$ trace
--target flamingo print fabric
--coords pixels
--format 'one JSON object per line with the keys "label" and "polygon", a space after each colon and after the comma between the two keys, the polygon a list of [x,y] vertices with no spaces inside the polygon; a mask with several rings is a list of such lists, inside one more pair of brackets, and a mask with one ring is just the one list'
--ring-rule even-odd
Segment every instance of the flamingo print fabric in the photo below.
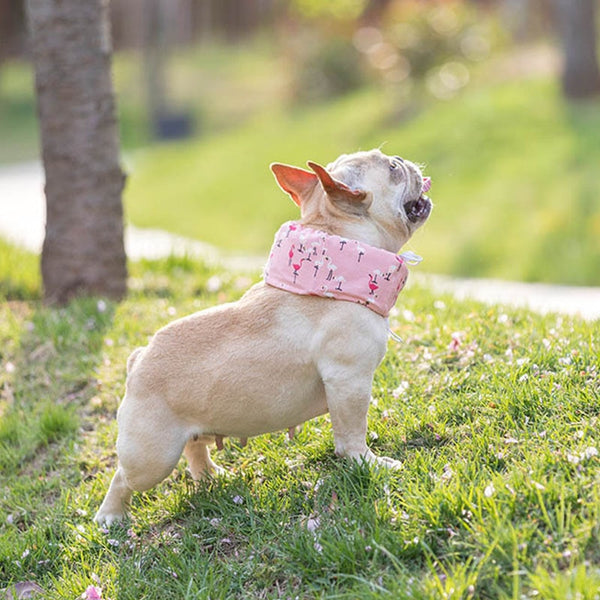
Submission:
{"label": "flamingo print fabric", "polygon": [[387,317],[407,279],[408,269],[403,259],[394,253],[353,240],[306,227],[297,222],[291,221],[283,224],[277,233],[264,272],[264,279],[267,284],[286,291],[302,295],[313,295],[362,304],[384,317]]}

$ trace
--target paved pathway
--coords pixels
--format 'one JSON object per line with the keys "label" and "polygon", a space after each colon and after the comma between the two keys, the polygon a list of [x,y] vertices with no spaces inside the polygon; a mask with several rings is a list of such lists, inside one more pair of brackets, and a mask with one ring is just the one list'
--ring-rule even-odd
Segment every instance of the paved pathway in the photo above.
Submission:
{"label": "paved pathway", "polygon": [[[33,252],[40,253],[44,238],[45,216],[45,201],[43,189],[43,169],[37,161],[15,165],[0,167],[0,237],[8,240]],[[202,242],[185,238],[160,230],[136,228],[130,225],[125,229],[125,247],[128,257],[134,260],[142,258],[159,258],[172,254],[202,257],[209,262],[226,266],[230,268],[244,270],[261,269],[264,262],[264,257],[232,256],[224,258],[217,248]]]}
{"label": "paved pathway", "polygon": [[[521,283],[486,279],[459,279],[434,275],[422,275],[414,273],[413,277],[441,293],[448,292],[459,298],[471,298],[488,303],[496,303],[530,308],[539,312],[557,312],[565,314],[578,314],[587,319],[600,319],[600,288]],[[10,166],[0,167],[0,236],[37,253],[41,250],[44,235],[45,207],[43,192],[43,173],[39,163],[33,162]],[[125,242],[127,255],[133,259],[162,257],[173,253],[200,256],[212,263],[238,270],[260,270],[266,257],[246,256],[224,256],[215,248],[205,243],[176,236],[160,230],[139,229],[128,225],[126,229]]]}

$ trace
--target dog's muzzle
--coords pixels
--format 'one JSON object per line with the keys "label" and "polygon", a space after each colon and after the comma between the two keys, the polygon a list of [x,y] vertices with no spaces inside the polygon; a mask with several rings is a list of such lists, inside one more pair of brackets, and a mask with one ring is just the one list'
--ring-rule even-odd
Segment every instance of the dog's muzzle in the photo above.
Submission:
{"label": "dog's muzzle", "polygon": [[430,199],[426,196],[422,195],[419,199],[407,202],[404,206],[405,212],[410,222],[415,223],[427,219],[431,211],[432,205]]}
{"label": "dog's muzzle", "polygon": [[428,218],[432,208],[431,200],[425,194],[431,187],[431,179],[428,177],[423,178],[423,184],[420,197],[416,200],[411,200],[404,204],[404,209],[407,217],[412,223],[416,223],[420,221],[423,221]]}

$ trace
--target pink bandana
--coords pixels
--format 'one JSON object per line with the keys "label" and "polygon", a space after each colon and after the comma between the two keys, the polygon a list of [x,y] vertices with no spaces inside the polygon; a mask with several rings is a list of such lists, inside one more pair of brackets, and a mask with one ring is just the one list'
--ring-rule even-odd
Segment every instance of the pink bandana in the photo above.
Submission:
{"label": "pink bandana", "polygon": [[314,295],[363,304],[382,316],[387,317],[406,281],[408,272],[405,262],[399,255],[360,242],[306,227],[297,222],[291,221],[283,224],[277,233],[264,273],[264,279],[267,284],[283,290],[302,295]]}

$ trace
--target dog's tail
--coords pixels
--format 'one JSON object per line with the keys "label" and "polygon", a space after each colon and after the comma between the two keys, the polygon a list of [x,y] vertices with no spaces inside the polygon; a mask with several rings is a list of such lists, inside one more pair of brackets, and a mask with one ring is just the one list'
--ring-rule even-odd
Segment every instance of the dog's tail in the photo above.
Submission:
{"label": "dog's tail", "polygon": [[127,360],[127,374],[130,374],[135,365],[138,360],[140,355],[145,349],[145,347],[138,347],[131,353]]}

